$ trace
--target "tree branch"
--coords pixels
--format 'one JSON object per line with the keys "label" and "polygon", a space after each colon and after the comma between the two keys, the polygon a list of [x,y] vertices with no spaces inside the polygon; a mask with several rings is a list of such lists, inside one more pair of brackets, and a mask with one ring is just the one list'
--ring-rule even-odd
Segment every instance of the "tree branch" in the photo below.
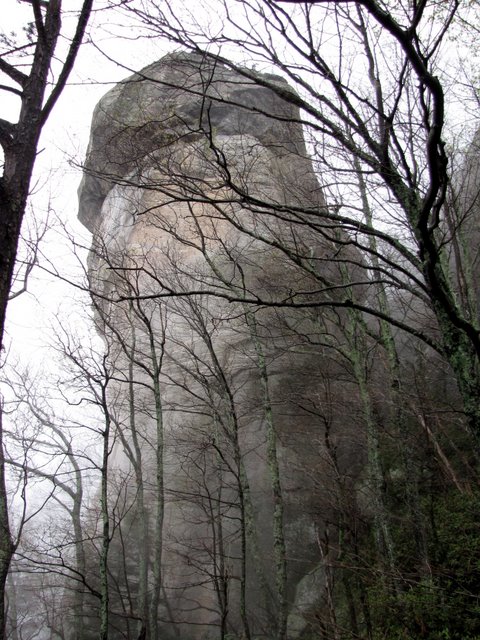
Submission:
{"label": "tree branch", "polygon": [[42,111],[41,118],[41,125],[43,125],[47,119],[55,104],[64,88],[68,78],[71,72],[77,55],[84,36],[86,27],[92,10],[93,0],[85,0],[82,7],[77,23],[76,31],[70,46],[67,57],[62,68],[59,78],[54,88],[50,94]]}
{"label": "tree branch", "polygon": [[14,94],[20,97],[22,96],[22,92],[14,87],[8,86],[9,85],[0,84],[0,90],[6,91]]}
{"label": "tree branch", "polygon": [[17,83],[24,87],[28,79],[28,76],[6,61],[0,56],[0,71],[4,73]]}
{"label": "tree branch", "polygon": [[9,147],[12,142],[15,131],[16,128],[14,124],[6,120],[0,118],[0,145],[5,149]]}

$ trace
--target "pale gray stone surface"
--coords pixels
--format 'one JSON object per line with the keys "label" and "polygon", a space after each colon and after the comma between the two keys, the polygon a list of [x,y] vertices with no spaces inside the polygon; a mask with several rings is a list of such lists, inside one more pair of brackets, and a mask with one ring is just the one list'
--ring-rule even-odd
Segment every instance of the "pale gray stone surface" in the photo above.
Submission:
{"label": "pale gray stone surface", "polygon": [[[120,494],[125,495],[124,511],[138,519],[138,494],[131,451],[135,448],[129,409],[129,376],[133,370],[135,418],[148,515],[148,540],[138,540],[138,520],[131,538],[125,532],[123,553],[130,554],[130,590],[138,594],[138,555],[153,545],[154,531],[156,424],[149,341],[141,313],[150,320],[158,353],[162,352],[160,383],[164,437],[165,520],[163,530],[163,575],[159,614],[163,637],[200,638],[217,637],[221,618],[217,577],[221,564],[228,583],[227,630],[234,635],[243,635],[239,594],[241,575],[241,510],[238,475],[247,487],[252,513],[248,514],[246,592],[247,619],[253,636],[273,636],[279,605],[275,587],[274,516],[265,393],[259,367],[258,343],[265,359],[283,494],[287,565],[288,637],[298,637],[305,630],[314,607],[322,604],[323,586],[319,545],[326,520],[335,521],[339,488],[328,442],[332,443],[340,470],[348,471],[346,486],[358,474],[363,458],[363,437],[346,416],[355,415],[356,391],[328,345],[340,344],[343,316],[320,310],[254,308],[258,348],[247,319],[252,310],[241,302],[242,295],[274,300],[319,291],[321,283],[341,282],[340,257],[353,255],[348,247],[340,251],[307,223],[318,223],[324,201],[305,148],[297,109],[274,93],[231,70],[185,53],[168,56],[114,87],[95,109],[80,196],[80,219],[94,234],[89,266],[93,287],[105,297],[97,318],[120,374],[110,394],[119,434],[111,456]],[[170,291],[197,293],[191,296],[144,300]],[[283,93],[291,90],[282,78],[268,77]],[[140,302],[114,302],[123,295],[129,298],[137,294],[143,297]],[[285,219],[269,206],[291,207]],[[218,532],[224,536],[223,559],[219,555]],[[201,292],[234,296],[236,303]],[[129,370],[129,355],[135,352],[135,363]],[[217,512],[207,514],[213,503]],[[101,314],[109,317],[102,326]]]}

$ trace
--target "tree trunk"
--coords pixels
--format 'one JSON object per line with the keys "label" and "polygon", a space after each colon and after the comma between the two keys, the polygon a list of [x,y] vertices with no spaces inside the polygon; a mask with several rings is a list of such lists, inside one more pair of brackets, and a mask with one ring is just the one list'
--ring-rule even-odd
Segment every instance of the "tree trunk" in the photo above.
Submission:
{"label": "tree trunk", "polygon": [[286,598],[287,582],[287,569],[286,546],[284,528],[284,505],[281,485],[277,446],[277,436],[273,419],[273,413],[270,395],[269,378],[263,348],[258,335],[256,320],[253,312],[247,306],[245,309],[246,319],[254,345],[257,358],[256,364],[259,371],[263,395],[263,410],[266,429],[267,451],[267,461],[270,474],[270,480],[273,497],[274,510],[273,515],[273,540],[275,564],[275,573],[278,603],[277,622],[277,640],[282,640],[286,637],[287,627],[288,605]]}
{"label": "tree trunk", "polygon": [[5,480],[5,466],[3,440],[3,404],[0,399],[0,640],[5,639],[5,597],[6,581],[11,561],[14,551],[14,545],[11,536],[9,523],[8,504]]}
{"label": "tree trunk", "polygon": [[[61,28],[62,0],[51,0],[45,5],[43,14],[38,1],[33,3],[37,35],[29,76],[2,57],[3,66],[2,71],[20,86],[21,108],[18,122],[14,124],[1,120],[0,141],[4,154],[3,174],[0,178],[0,354],[4,347],[4,335],[7,305],[11,289],[21,227],[26,206],[41,131],[67,81],[83,38],[94,0],[84,0],[73,39],[59,76],[46,101],[44,100],[51,66]],[[0,421],[0,640],[5,638],[5,583],[14,550],[10,532],[7,507],[3,447],[3,429]]]}
{"label": "tree trunk", "polygon": [[150,347],[150,353],[152,364],[152,378],[154,393],[156,432],[156,461],[155,484],[156,495],[154,505],[154,509],[153,576],[152,595],[150,605],[150,634],[151,640],[158,640],[158,610],[163,579],[162,570],[163,540],[163,534],[165,503],[164,470],[164,435],[163,412],[163,402],[160,384],[160,379],[165,340],[165,334],[164,327],[162,327],[163,334],[160,346],[160,353],[157,353],[158,348],[155,342],[153,327],[148,324]]}
{"label": "tree trunk", "polygon": [[100,555],[100,574],[101,592],[100,627],[99,640],[108,640],[109,613],[109,596],[108,573],[108,556],[110,544],[110,519],[108,509],[108,467],[110,448],[110,440],[111,420],[108,411],[108,404],[104,388],[102,391],[102,407],[105,417],[105,429],[103,433],[103,448],[101,474],[101,498],[102,540]]}

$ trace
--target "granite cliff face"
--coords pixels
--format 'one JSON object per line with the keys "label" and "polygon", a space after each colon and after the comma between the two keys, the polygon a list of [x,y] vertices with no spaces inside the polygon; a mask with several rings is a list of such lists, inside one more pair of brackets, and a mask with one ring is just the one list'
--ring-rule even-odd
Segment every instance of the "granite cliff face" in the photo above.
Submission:
{"label": "granite cliff face", "polygon": [[[110,462],[110,509],[115,528],[111,549],[111,638],[135,638],[144,632],[152,638],[298,637],[308,629],[309,617],[329,591],[323,563],[334,553],[327,542],[335,538],[336,524],[362,466],[363,436],[354,426],[358,390],[335,352],[344,340],[348,317],[309,307],[306,302],[326,299],[345,276],[343,258],[356,258],[348,247],[341,251],[328,240],[338,230],[321,226],[318,215],[325,203],[305,147],[297,109],[281,97],[291,91],[282,78],[261,75],[257,84],[236,72],[193,55],[175,53],[115,86],[100,102],[95,111],[80,195],[80,219],[94,233],[88,270],[94,290],[103,297],[95,302],[97,322],[115,373],[108,389],[113,429]],[[278,92],[260,85],[266,77]],[[294,309],[292,301],[306,304]]]}

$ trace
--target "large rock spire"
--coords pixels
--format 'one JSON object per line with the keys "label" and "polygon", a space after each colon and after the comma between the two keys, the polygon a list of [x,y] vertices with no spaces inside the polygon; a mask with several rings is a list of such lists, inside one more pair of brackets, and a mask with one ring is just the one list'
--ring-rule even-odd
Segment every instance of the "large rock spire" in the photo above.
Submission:
{"label": "large rock spire", "polygon": [[[89,276],[102,302],[95,302],[98,325],[117,373],[109,391],[116,432],[111,465],[112,514],[117,526],[112,558],[112,637],[134,637],[144,628],[148,637],[196,638],[233,636],[296,637],[307,627],[310,611],[322,599],[324,584],[320,547],[326,521],[335,521],[340,496],[361,465],[360,436],[342,409],[356,404],[354,387],[327,347],[336,343],[344,321],[342,315],[290,307],[291,302],[326,299],[338,289],[347,268],[341,258],[353,254],[328,240],[341,232],[322,222],[323,196],[305,148],[299,114],[286,82],[277,76],[259,75],[257,82],[223,65],[195,54],[171,54],[111,89],[96,107],[80,193],[80,219],[94,233]],[[338,479],[347,468],[349,478]]]}

